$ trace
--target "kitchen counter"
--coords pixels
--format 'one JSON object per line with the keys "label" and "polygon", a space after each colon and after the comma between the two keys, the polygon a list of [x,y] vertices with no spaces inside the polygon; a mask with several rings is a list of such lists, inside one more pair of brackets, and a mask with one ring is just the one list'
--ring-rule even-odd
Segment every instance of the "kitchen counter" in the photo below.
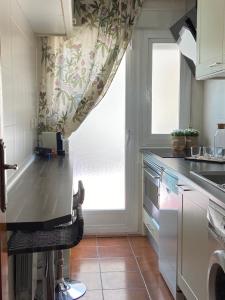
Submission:
{"label": "kitchen counter", "polygon": [[37,157],[35,160],[15,183],[8,193],[8,201],[6,214],[7,230],[39,230],[50,229],[57,225],[72,221],[73,182],[73,166],[69,157],[59,157],[48,160]]}
{"label": "kitchen counter", "polygon": [[225,205],[225,192],[222,191],[213,186],[190,173],[190,171],[200,172],[209,171],[225,171],[225,164],[221,164],[200,162],[188,161],[184,159],[185,153],[177,155],[177,153],[173,154],[172,150],[168,148],[141,148],[140,150],[143,154],[146,161],[149,159],[162,167],[167,171],[177,176],[179,180],[179,184],[190,185],[194,188],[206,194],[209,198],[222,201]]}

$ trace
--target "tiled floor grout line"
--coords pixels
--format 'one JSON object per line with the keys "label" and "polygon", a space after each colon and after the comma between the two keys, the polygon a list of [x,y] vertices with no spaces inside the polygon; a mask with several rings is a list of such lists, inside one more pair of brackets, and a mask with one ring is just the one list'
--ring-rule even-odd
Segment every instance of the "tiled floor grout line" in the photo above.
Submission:
{"label": "tiled floor grout line", "polygon": [[98,239],[96,236],[96,250],[99,267],[100,276],[101,284],[102,289],[101,287],[102,299],[104,300],[103,286],[102,275],[101,269],[100,260],[101,259],[99,253],[99,248]]}
{"label": "tiled floor grout line", "polygon": [[128,237],[128,242],[130,246],[132,253],[138,267],[138,269],[144,283],[145,287],[146,290],[149,298],[149,300],[153,300],[152,299],[148,290],[145,280],[140,267],[136,256],[131,243],[129,238]]}

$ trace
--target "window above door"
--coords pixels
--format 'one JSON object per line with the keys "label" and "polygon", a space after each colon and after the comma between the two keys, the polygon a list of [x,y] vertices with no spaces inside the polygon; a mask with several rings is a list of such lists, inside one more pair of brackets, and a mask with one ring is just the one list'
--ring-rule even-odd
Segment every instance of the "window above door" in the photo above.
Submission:
{"label": "window above door", "polygon": [[152,42],[152,78],[151,87],[152,92],[151,95],[151,134],[170,134],[170,132],[176,128],[179,128],[179,117],[180,95],[180,52],[177,44],[173,43],[157,42]]}
{"label": "window above door", "polygon": [[150,32],[146,31],[143,36],[143,46],[141,52],[141,70],[140,74],[142,82],[141,97],[141,104],[140,127],[141,137],[140,146],[162,147],[166,147],[170,146],[170,133],[175,129],[188,127],[190,123],[190,110],[191,88],[191,73],[174,40],[169,32],[156,31]]}

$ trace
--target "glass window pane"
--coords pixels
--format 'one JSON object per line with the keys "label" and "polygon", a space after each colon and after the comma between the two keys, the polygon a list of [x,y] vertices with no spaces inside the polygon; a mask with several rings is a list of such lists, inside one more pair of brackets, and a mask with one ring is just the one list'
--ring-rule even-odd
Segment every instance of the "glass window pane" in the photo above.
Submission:
{"label": "glass window pane", "polygon": [[178,46],[174,43],[153,43],[152,56],[152,127],[152,134],[169,134],[173,130],[179,127],[179,114],[180,80],[180,52]]}
{"label": "glass window pane", "polygon": [[77,184],[78,180],[82,180],[85,188],[85,200],[83,206],[84,210],[125,210],[125,98],[126,66],[125,55],[112,82],[112,83],[103,99],[91,112],[76,132],[74,132],[70,138],[70,154],[73,158],[74,164],[74,190],[77,191]]}

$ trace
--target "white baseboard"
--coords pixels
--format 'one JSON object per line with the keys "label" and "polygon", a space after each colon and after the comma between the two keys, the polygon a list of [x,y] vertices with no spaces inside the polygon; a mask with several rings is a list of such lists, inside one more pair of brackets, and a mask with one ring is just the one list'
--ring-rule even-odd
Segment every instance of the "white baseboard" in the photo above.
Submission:
{"label": "white baseboard", "polygon": [[128,227],[124,225],[124,226],[111,225],[111,226],[94,226],[87,225],[86,227],[84,222],[84,235],[117,235],[136,234],[140,234],[140,232],[136,232],[135,228]]}

